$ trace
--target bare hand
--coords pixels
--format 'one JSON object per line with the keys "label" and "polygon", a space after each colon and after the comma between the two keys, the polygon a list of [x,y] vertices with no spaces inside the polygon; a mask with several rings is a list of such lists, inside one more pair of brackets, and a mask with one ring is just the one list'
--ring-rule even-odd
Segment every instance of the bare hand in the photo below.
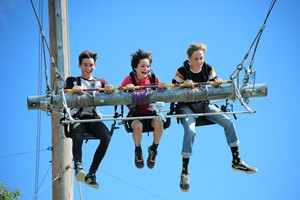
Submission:
{"label": "bare hand", "polygon": [[221,78],[216,78],[214,81],[214,85],[212,86],[216,87],[221,86],[223,82],[223,79]]}
{"label": "bare hand", "polygon": [[105,94],[107,91],[107,93],[111,93],[114,92],[113,87],[112,85],[106,84],[104,90]]}
{"label": "bare hand", "polygon": [[127,84],[126,87],[127,90],[134,90],[135,89],[133,84]]}
{"label": "bare hand", "polygon": [[184,83],[186,86],[187,87],[192,87],[193,88],[194,86],[194,82],[193,81],[188,79],[189,80],[185,80]]}
{"label": "bare hand", "polygon": [[75,93],[79,93],[79,94],[83,93],[83,90],[81,86],[75,86],[74,85],[73,90]]}
{"label": "bare hand", "polygon": [[166,85],[167,84],[161,82],[157,85],[158,89],[164,89]]}

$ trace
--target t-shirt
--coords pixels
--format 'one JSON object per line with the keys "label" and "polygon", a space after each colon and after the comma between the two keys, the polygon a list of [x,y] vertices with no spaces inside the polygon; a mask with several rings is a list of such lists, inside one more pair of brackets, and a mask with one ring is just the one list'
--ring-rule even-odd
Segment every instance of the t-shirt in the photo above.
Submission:
{"label": "t-shirt", "polygon": [[[140,111],[153,110],[154,108],[153,104],[148,104],[146,105],[132,106],[130,105],[128,106],[130,111]],[[134,75],[136,83],[136,86],[151,86],[152,84],[149,76],[145,77],[147,78],[143,80],[139,79],[136,75]],[[121,85],[121,87],[125,87],[128,84],[133,84],[132,80],[130,75],[128,75],[123,81]],[[155,81],[157,85],[158,83],[159,85],[160,81],[155,75]]]}
{"label": "t-shirt", "polygon": [[[204,63],[200,72],[196,73],[190,71],[191,76],[191,80],[194,82],[205,82],[214,80],[217,76],[215,70],[209,65],[205,63]],[[183,66],[176,70],[175,76],[173,78],[172,82],[175,83],[183,83],[184,81],[184,80],[188,79],[187,69]]]}
{"label": "t-shirt", "polygon": [[[104,87],[105,84],[109,84],[108,83],[106,80],[102,79],[96,79],[88,80],[82,77],[79,77],[81,82],[80,84],[82,88],[87,89],[92,89]],[[85,107],[82,109],[81,116],[86,115],[90,116],[94,116],[94,114],[98,115],[99,117],[101,116],[100,112],[96,109],[97,108],[93,106],[91,107]],[[68,77],[66,80],[66,85],[65,89],[72,89],[73,87],[78,85],[76,77]],[[79,108],[71,108],[70,113],[72,115],[76,114],[79,110]],[[95,91],[89,91],[88,93],[89,95],[93,95],[97,92]],[[73,95],[79,95],[81,94],[73,93]]]}

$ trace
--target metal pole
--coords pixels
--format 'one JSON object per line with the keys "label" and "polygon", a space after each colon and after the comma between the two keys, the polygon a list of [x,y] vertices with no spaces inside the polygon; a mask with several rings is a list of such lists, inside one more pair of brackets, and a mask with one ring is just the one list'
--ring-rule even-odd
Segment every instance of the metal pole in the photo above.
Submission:
{"label": "metal pole", "polygon": [[[64,134],[63,129],[59,122],[62,117],[61,112],[52,112],[52,150],[52,177],[60,177],[55,181],[53,181],[52,186],[52,200],[74,200],[73,187],[73,179],[71,141],[67,139]],[[56,62],[56,66],[51,67],[51,81],[55,88],[59,87],[59,88],[63,87],[62,82],[57,82],[58,73],[64,78],[69,75],[69,48],[68,33],[67,0],[49,0],[48,3],[49,13],[50,35],[50,50]],[[59,111],[57,106],[51,111]],[[58,95],[56,90],[53,95]]]}
{"label": "metal pole", "polygon": [[[202,100],[228,99],[235,100],[235,88],[230,85],[216,88],[212,87],[206,87],[205,89],[196,87],[197,88],[190,89],[186,88],[182,89],[177,88],[173,89],[161,90],[163,91],[155,90],[148,90],[147,96],[145,97],[149,103],[162,102],[193,102]],[[72,107],[72,108],[77,107],[77,108],[89,106],[98,106],[121,105],[129,105],[133,103],[133,92],[116,92],[111,94],[103,93],[96,93],[95,95],[91,95],[87,93],[81,95],[75,94],[65,94],[66,102],[69,108]],[[38,109],[47,110],[50,108],[62,108],[62,95],[56,95],[52,98],[45,96],[32,96],[28,97],[28,109],[31,110]],[[240,93],[243,98],[262,97],[267,96],[268,90],[266,84],[257,84],[253,85],[247,85],[243,86],[239,89]]]}

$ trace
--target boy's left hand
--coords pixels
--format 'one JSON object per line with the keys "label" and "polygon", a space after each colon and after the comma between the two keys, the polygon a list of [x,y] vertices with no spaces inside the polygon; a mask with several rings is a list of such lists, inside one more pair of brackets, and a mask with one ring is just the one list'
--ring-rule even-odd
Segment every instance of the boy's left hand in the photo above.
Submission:
{"label": "boy's left hand", "polygon": [[158,89],[164,89],[166,85],[167,84],[161,82],[157,85]]}
{"label": "boy's left hand", "polygon": [[114,92],[113,87],[112,85],[106,84],[104,90],[105,93],[110,93]]}
{"label": "boy's left hand", "polygon": [[216,78],[214,81],[214,85],[212,86],[216,87],[221,86],[223,81],[223,79],[221,78]]}

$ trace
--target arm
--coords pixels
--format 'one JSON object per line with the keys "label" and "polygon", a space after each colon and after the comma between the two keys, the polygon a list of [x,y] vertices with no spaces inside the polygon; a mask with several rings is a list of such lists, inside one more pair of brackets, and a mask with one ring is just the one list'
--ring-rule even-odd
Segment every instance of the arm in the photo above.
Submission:
{"label": "arm", "polygon": [[68,77],[66,80],[66,84],[65,89],[72,89],[74,85],[74,81],[76,81],[76,78],[74,77]]}
{"label": "arm", "polygon": [[68,77],[66,80],[66,84],[65,89],[73,89],[73,92],[81,94],[83,91],[82,92],[82,87],[77,85],[74,85],[74,83],[76,80],[76,78],[74,77]]}
{"label": "arm", "polygon": [[121,87],[125,87],[129,90],[134,90],[134,85],[132,83],[131,77],[130,76],[126,76],[121,85]]}
{"label": "arm", "polygon": [[108,83],[105,79],[97,79],[101,82],[101,86],[104,88],[104,92],[107,93],[113,93],[114,92],[113,87],[113,86]]}
{"label": "arm", "polygon": [[164,89],[166,85],[166,84],[160,81],[158,77],[155,77],[156,81],[155,81],[157,84],[158,89]]}
{"label": "arm", "polygon": [[210,81],[214,81],[214,85],[212,86],[216,87],[221,86],[223,82],[223,79],[222,78],[218,78],[214,69],[214,68],[209,65],[207,65],[207,66],[209,70],[208,77]]}
{"label": "arm", "polygon": [[177,70],[174,77],[172,81],[173,84],[180,84],[184,83],[186,86],[187,87],[194,87],[194,82],[192,80],[188,79],[187,80],[186,69],[183,67],[182,67],[178,69]]}

